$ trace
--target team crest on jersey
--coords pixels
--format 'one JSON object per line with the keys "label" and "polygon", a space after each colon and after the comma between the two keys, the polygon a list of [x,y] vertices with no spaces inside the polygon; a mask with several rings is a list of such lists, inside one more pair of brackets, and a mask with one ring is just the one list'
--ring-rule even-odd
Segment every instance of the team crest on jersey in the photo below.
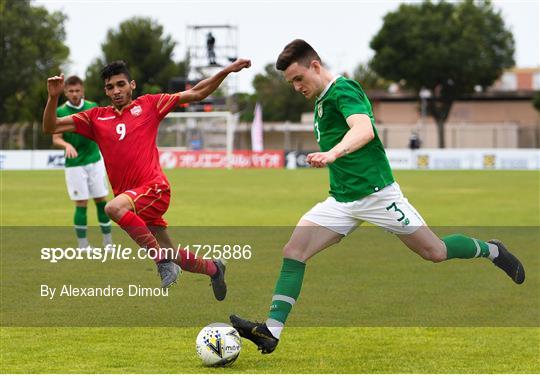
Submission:
{"label": "team crest on jersey", "polygon": [[134,106],[130,111],[133,116],[137,116],[141,115],[142,111],[142,109],[140,105],[136,105],[138,106]]}
{"label": "team crest on jersey", "polygon": [[323,102],[319,102],[321,103],[318,103],[317,108],[318,117],[321,118],[323,115]]}

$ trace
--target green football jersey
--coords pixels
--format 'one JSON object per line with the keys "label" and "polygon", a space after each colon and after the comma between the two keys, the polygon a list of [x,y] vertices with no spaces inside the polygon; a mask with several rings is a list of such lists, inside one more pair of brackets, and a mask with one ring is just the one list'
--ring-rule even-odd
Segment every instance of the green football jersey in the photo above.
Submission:
{"label": "green football jersey", "polygon": [[[66,158],[65,163],[65,167],[72,167],[85,165],[99,161],[101,157],[97,144],[93,141],[79,134],[70,132],[65,132],[63,135],[64,140],[72,145],[76,150],[79,155],[75,158]],[[96,103],[83,99],[84,102],[82,107],[78,108],[73,107],[68,102],[57,108],[57,117],[62,117],[72,115],[89,109],[97,106]]]}
{"label": "green football jersey", "polygon": [[370,102],[359,84],[355,81],[339,76],[316,100],[314,114],[314,132],[321,151],[326,152],[330,150],[341,141],[350,128],[346,121],[349,116],[355,114],[364,114],[370,117],[374,133],[374,139],[359,149],[338,159],[333,163],[328,165],[330,180],[330,195],[340,202],[351,202],[362,198],[378,191],[395,181],[382,143],[377,132]]}

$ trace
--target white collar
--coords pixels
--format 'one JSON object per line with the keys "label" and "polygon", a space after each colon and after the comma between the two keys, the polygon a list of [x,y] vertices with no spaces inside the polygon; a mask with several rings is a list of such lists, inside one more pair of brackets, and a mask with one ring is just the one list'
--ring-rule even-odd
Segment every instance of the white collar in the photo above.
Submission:
{"label": "white collar", "polygon": [[81,100],[81,102],[79,106],[76,106],[72,104],[68,101],[66,101],[66,105],[74,109],[75,109],[79,110],[83,108],[85,100],[84,99],[83,97]]}
{"label": "white collar", "polygon": [[335,81],[339,78],[341,77],[341,75],[337,75],[327,84],[325,88],[322,92],[317,98],[317,100],[319,100],[324,97],[324,96],[330,88]]}

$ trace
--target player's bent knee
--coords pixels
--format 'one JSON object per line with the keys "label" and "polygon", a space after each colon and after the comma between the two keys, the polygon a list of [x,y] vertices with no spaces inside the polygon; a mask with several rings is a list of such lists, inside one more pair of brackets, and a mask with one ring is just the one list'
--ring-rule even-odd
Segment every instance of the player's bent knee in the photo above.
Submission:
{"label": "player's bent knee", "polygon": [[109,217],[114,219],[117,209],[113,203],[111,202],[109,202],[105,205],[104,210],[105,212]]}
{"label": "player's bent knee", "polygon": [[115,221],[119,221],[123,215],[127,210],[113,201],[109,201],[105,206],[105,212],[109,217]]}

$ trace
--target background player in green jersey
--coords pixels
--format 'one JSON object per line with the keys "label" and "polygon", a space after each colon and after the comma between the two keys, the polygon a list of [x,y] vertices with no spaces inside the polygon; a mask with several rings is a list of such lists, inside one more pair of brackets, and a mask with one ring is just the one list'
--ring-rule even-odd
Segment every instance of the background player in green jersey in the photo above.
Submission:
{"label": "background player in green jersey", "polygon": [[[105,212],[106,198],[108,194],[108,186],[105,170],[97,144],[83,136],[69,132],[62,134],[53,134],[53,146],[65,149],[65,176],[69,196],[75,203],[74,224],[79,248],[89,249],[89,243],[87,237],[87,204],[89,198],[93,198],[96,205],[98,220],[103,237],[103,247],[112,244],[111,231],[111,221]],[[97,106],[97,104],[84,98],[84,87],[83,82],[78,76],[70,76],[65,82],[64,94],[67,98],[66,102],[57,109],[57,116],[62,117],[74,114]]]}
{"label": "background player in green jersey", "polygon": [[241,335],[255,343],[262,353],[271,353],[276,347],[288,315],[299,296],[307,260],[319,252],[338,242],[365,220],[397,235],[405,245],[426,260],[439,262],[454,258],[469,259],[479,257],[487,258],[504,271],[517,285],[524,282],[525,274],[522,264],[497,240],[483,241],[459,234],[454,234],[441,239],[431,231],[420,215],[404,196],[394,178],[382,144],[378,136],[370,103],[358,82],[343,77],[335,76],[324,67],[317,52],[305,41],[297,39],[287,45],[277,59],[276,68],[282,71],[286,80],[308,99],[316,97],[314,116],[314,133],[321,151],[307,155],[307,161],[314,167],[329,167],[330,189],[328,199],[316,205],[301,218],[283,252],[284,257],[281,271],[276,284],[268,318],[265,323],[250,322],[232,314],[231,322]]}

